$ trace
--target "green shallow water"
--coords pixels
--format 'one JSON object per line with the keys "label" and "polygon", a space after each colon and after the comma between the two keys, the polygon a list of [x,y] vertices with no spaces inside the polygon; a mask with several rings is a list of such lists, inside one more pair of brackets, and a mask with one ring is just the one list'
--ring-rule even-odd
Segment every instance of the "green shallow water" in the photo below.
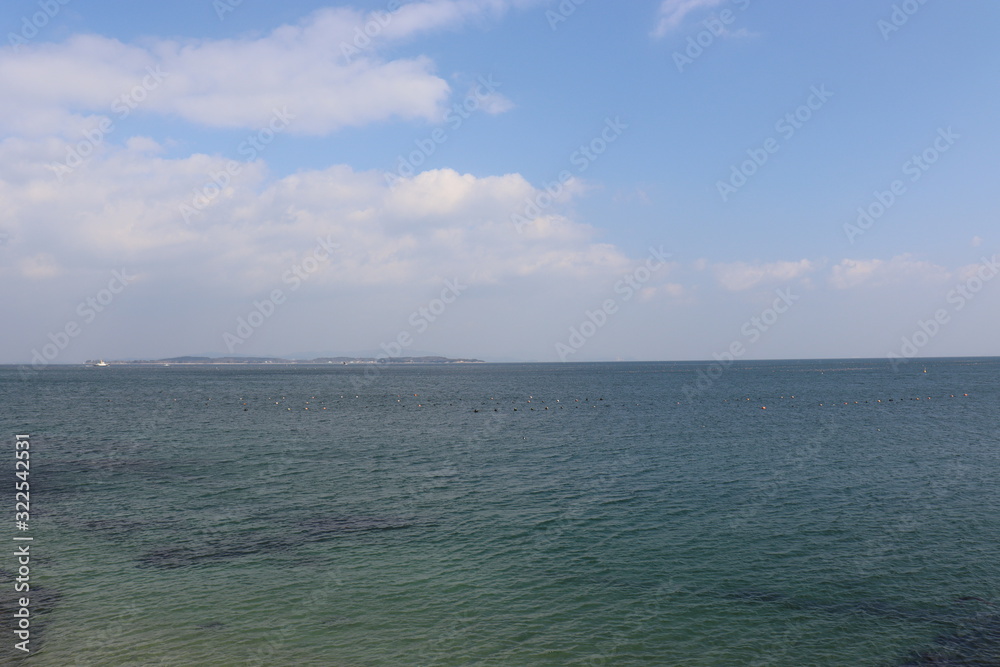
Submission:
{"label": "green shallow water", "polygon": [[[28,432],[32,442],[32,579],[53,602],[33,619],[32,654],[25,658],[3,639],[0,660],[35,665],[397,665],[932,665],[1000,664],[1000,525],[998,416],[1000,360],[929,360],[894,373],[881,361],[750,362],[735,365],[690,402],[682,389],[697,380],[695,363],[422,366],[383,368],[371,378],[350,367],[51,368],[23,381],[15,368],[0,368],[0,425],[13,452],[13,434]],[[9,555],[0,564],[6,574],[17,568]]]}

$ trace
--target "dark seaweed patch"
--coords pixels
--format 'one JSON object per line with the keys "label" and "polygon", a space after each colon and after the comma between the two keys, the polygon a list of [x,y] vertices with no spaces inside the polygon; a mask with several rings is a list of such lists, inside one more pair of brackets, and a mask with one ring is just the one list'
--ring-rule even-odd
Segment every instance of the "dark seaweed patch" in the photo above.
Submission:
{"label": "dark seaweed patch", "polygon": [[[1000,667],[1000,614],[995,606],[978,598],[976,599],[992,607],[977,614],[960,618],[952,631],[938,636],[933,641],[934,647],[910,654],[899,667]],[[969,598],[960,598],[963,603]]]}
{"label": "dark seaweed patch", "polygon": [[774,592],[753,590],[722,592],[720,597],[755,604],[768,604],[796,610],[806,610],[839,615],[857,615],[939,625],[948,629],[933,640],[934,646],[911,653],[898,663],[899,667],[1000,667],[1000,607],[980,597],[966,596],[957,598],[944,610],[911,609],[876,600],[868,600],[857,602],[831,602],[797,598]]}
{"label": "dark seaweed patch", "polygon": [[226,626],[224,622],[218,621],[210,621],[196,625],[197,629],[209,630],[218,629]]}
{"label": "dark seaweed patch", "polygon": [[148,552],[139,557],[137,566],[170,569],[210,563],[218,561],[289,550],[303,544],[323,541],[349,534],[403,529],[415,526],[414,522],[397,519],[383,519],[367,517],[316,517],[299,524],[295,530],[284,537],[249,538],[235,534],[231,540],[214,540],[198,547],[177,547]]}

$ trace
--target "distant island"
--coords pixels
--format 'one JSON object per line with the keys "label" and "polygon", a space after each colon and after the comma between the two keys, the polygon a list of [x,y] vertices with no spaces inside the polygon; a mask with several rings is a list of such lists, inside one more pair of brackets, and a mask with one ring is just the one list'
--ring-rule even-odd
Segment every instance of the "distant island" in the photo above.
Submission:
{"label": "distant island", "polygon": [[309,360],[297,360],[268,357],[210,357],[182,356],[172,358],[153,360],[114,360],[106,362],[102,360],[87,360],[86,365],[213,365],[222,364],[245,365],[307,365],[330,364],[344,365],[363,364],[446,364],[469,363],[486,363],[481,359],[456,359],[439,356],[398,357],[322,357]]}

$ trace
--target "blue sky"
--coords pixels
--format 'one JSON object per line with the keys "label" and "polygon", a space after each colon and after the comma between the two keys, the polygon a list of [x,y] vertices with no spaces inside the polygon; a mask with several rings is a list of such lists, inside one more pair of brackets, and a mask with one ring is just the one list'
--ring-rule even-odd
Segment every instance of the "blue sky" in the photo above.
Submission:
{"label": "blue sky", "polygon": [[[308,355],[394,351],[423,352],[498,360],[710,359],[741,343],[743,358],[995,355],[1000,322],[995,193],[1000,48],[991,46],[1000,8],[983,0],[952,5],[936,1],[768,4],[757,0],[656,0],[619,3],[530,0],[442,0],[353,3],[184,0],[173,4],[20,0],[5,5],[0,72],[0,296],[11,323],[0,335],[0,362],[75,363],[91,358],[150,358],[185,354]],[[873,214],[858,227],[859,207]]]}

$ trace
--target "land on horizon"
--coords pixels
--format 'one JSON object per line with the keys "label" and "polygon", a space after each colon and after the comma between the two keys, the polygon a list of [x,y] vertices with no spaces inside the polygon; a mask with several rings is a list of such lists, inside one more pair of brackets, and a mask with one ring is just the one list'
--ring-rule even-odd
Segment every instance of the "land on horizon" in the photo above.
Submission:
{"label": "land on horizon", "polygon": [[182,356],[176,357],[150,360],[86,360],[85,365],[93,365],[101,361],[108,365],[158,365],[169,364],[174,365],[259,364],[298,365],[333,364],[349,365],[356,364],[395,363],[424,364],[470,363],[486,363],[479,359],[458,359],[439,356],[397,357],[322,357],[306,360],[300,360],[275,357],[227,357]]}
{"label": "land on horizon", "polygon": [[[557,362],[534,360],[487,360],[475,358],[453,358],[436,355],[422,355],[402,357],[372,356],[323,356],[307,359],[301,359],[272,356],[230,356],[216,357],[197,355],[186,355],[176,357],[153,359],[89,359],[83,362],[48,365],[89,366],[103,361],[105,365],[218,365],[222,364],[243,365],[318,365],[335,364],[346,365],[383,363],[402,364],[510,363],[519,364],[550,363],[666,363],[700,365],[716,365],[727,367],[735,363],[807,362],[885,362],[891,364],[893,360],[882,357],[753,358],[721,359],[594,359],[575,362]],[[896,365],[911,364],[917,365],[934,361],[952,361],[994,359],[999,357],[988,355],[964,355],[958,356],[913,357],[900,359]]]}

